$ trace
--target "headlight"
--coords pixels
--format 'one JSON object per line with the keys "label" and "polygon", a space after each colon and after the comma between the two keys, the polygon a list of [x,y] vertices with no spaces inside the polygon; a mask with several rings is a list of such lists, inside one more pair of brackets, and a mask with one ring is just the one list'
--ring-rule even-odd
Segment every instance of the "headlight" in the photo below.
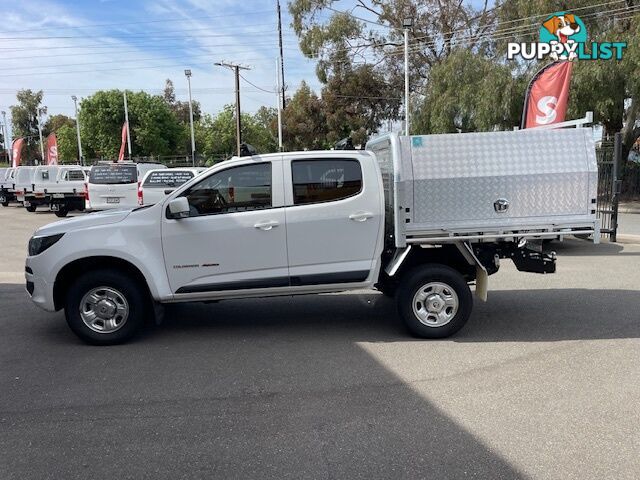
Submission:
{"label": "headlight", "polygon": [[33,256],[38,255],[46,250],[60,240],[65,233],[60,234],[50,235],[48,236],[32,237],[29,242],[28,249],[29,256]]}

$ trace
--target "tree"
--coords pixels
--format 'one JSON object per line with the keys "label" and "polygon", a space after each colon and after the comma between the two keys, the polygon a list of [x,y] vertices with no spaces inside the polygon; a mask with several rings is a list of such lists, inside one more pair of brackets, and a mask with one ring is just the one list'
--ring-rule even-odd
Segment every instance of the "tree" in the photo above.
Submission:
{"label": "tree", "polygon": [[63,126],[69,126],[75,128],[75,120],[65,115],[61,114],[57,114],[48,117],[42,128],[43,132],[43,136],[46,137],[51,133],[55,133]]}
{"label": "tree", "polygon": [[[527,79],[523,76],[515,77],[509,67],[484,56],[476,54],[466,49],[456,49],[444,60],[432,68],[429,81],[424,96],[417,100],[414,105],[413,130],[419,132],[444,133],[501,130],[509,129],[519,124]],[[451,85],[455,78],[455,88]]]}
{"label": "tree", "polygon": [[46,115],[46,107],[41,106],[43,95],[41,90],[37,92],[28,89],[18,91],[16,96],[18,104],[11,106],[12,128],[14,138],[22,137],[25,138],[25,145],[22,155],[25,164],[34,163],[35,160],[42,161],[39,144],[38,115],[39,110]]}
{"label": "tree", "polygon": [[[398,118],[403,82],[403,19],[410,18],[414,21],[409,33],[412,46],[410,54],[410,89],[413,97],[421,97],[433,69],[448,58],[460,43],[473,52],[487,52],[490,44],[483,35],[496,24],[494,8],[488,8],[488,2],[463,2],[459,0],[357,0],[351,11],[339,11],[336,0],[294,0],[289,4],[294,29],[300,40],[300,48],[307,57],[319,59],[317,71],[319,80],[328,85],[363,84],[362,79],[367,79],[365,91],[358,89],[342,97],[343,110],[357,112],[351,117],[337,112],[333,130],[341,131],[354,130],[349,124],[358,117],[367,117],[374,128],[355,125],[359,134],[374,132],[383,120]],[[384,93],[373,94],[377,99],[366,99],[370,90]],[[364,109],[362,103],[367,100],[375,101]],[[323,92],[323,99],[330,101],[330,97]],[[330,106],[327,112],[335,112]],[[350,81],[353,76],[361,78]],[[452,89],[456,78],[452,78]],[[372,27],[372,23],[381,27]]]}
{"label": "tree", "polygon": [[383,121],[397,118],[402,99],[398,94],[400,89],[391,85],[382,73],[371,65],[358,65],[354,66],[342,66],[327,78],[326,84],[322,89],[322,100],[328,128],[327,139],[331,144],[350,136],[355,145],[364,144],[370,135],[379,129]]}
{"label": "tree", "polygon": [[[164,100],[176,116],[179,122],[186,124],[190,124],[189,109],[189,101],[176,101],[174,84],[170,79],[166,79],[163,94]],[[192,105],[194,122],[198,121],[201,117],[201,107],[199,101],[192,100]]]}
{"label": "tree", "polygon": [[307,150],[328,148],[330,144],[327,138],[328,130],[324,106],[320,98],[311,90],[304,80],[283,111],[283,142],[287,150]]}
{"label": "tree", "polygon": [[[152,156],[184,153],[182,130],[175,116],[162,97],[150,95],[144,92],[127,92],[132,152],[134,156]],[[123,93],[117,89],[108,91],[100,91],[82,101],[79,113],[84,154],[89,158],[95,157],[116,158],[120,148],[122,127],[124,119]]]}
{"label": "tree", "polygon": [[57,140],[59,163],[70,163],[74,164],[78,162],[78,151],[75,121],[73,125],[66,123],[62,125],[55,131]]}

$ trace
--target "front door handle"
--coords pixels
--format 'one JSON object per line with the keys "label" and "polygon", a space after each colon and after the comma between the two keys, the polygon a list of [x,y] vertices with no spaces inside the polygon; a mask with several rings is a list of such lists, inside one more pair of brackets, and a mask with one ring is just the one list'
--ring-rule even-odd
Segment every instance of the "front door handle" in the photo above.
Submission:
{"label": "front door handle", "polygon": [[355,221],[359,222],[363,222],[367,220],[368,219],[373,217],[373,214],[370,212],[358,212],[353,214],[349,215],[349,219]]}
{"label": "front door handle", "polygon": [[260,229],[266,231],[268,231],[275,227],[276,227],[280,224],[278,223],[280,222],[271,220],[271,221],[260,222],[255,224],[254,228]]}

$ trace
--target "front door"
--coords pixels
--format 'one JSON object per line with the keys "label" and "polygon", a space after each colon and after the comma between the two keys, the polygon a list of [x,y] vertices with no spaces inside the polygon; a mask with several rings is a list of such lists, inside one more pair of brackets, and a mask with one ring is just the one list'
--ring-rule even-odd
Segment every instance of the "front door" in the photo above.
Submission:
{"label": "front door", "polygon": [[175,294],[212,294],[234,290],[248,290],[289,286],[287,261],[285,212],[282,205],[283,193],[274,189],[274,185],[282,186],[280,162],[253,162],[228,167],[206,176],[183,193],[189,202],[191,212],[190,217],[176,220],[167,218],[163,211],[162,237],[164,256],[170,284]]}

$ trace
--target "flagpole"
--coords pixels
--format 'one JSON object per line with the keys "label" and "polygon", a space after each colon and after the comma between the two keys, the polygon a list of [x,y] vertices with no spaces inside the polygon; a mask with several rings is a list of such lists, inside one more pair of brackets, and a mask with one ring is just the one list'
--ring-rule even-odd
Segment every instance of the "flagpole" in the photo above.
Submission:
{"label": "flagpole", "polygon": [[124,92],[124,98],[125,120],[126,126],[127,140],[128,152],[130,161],[132,158],[131,142],[130,135],[129,123],[128,110],[127,98],[126,89]]}

